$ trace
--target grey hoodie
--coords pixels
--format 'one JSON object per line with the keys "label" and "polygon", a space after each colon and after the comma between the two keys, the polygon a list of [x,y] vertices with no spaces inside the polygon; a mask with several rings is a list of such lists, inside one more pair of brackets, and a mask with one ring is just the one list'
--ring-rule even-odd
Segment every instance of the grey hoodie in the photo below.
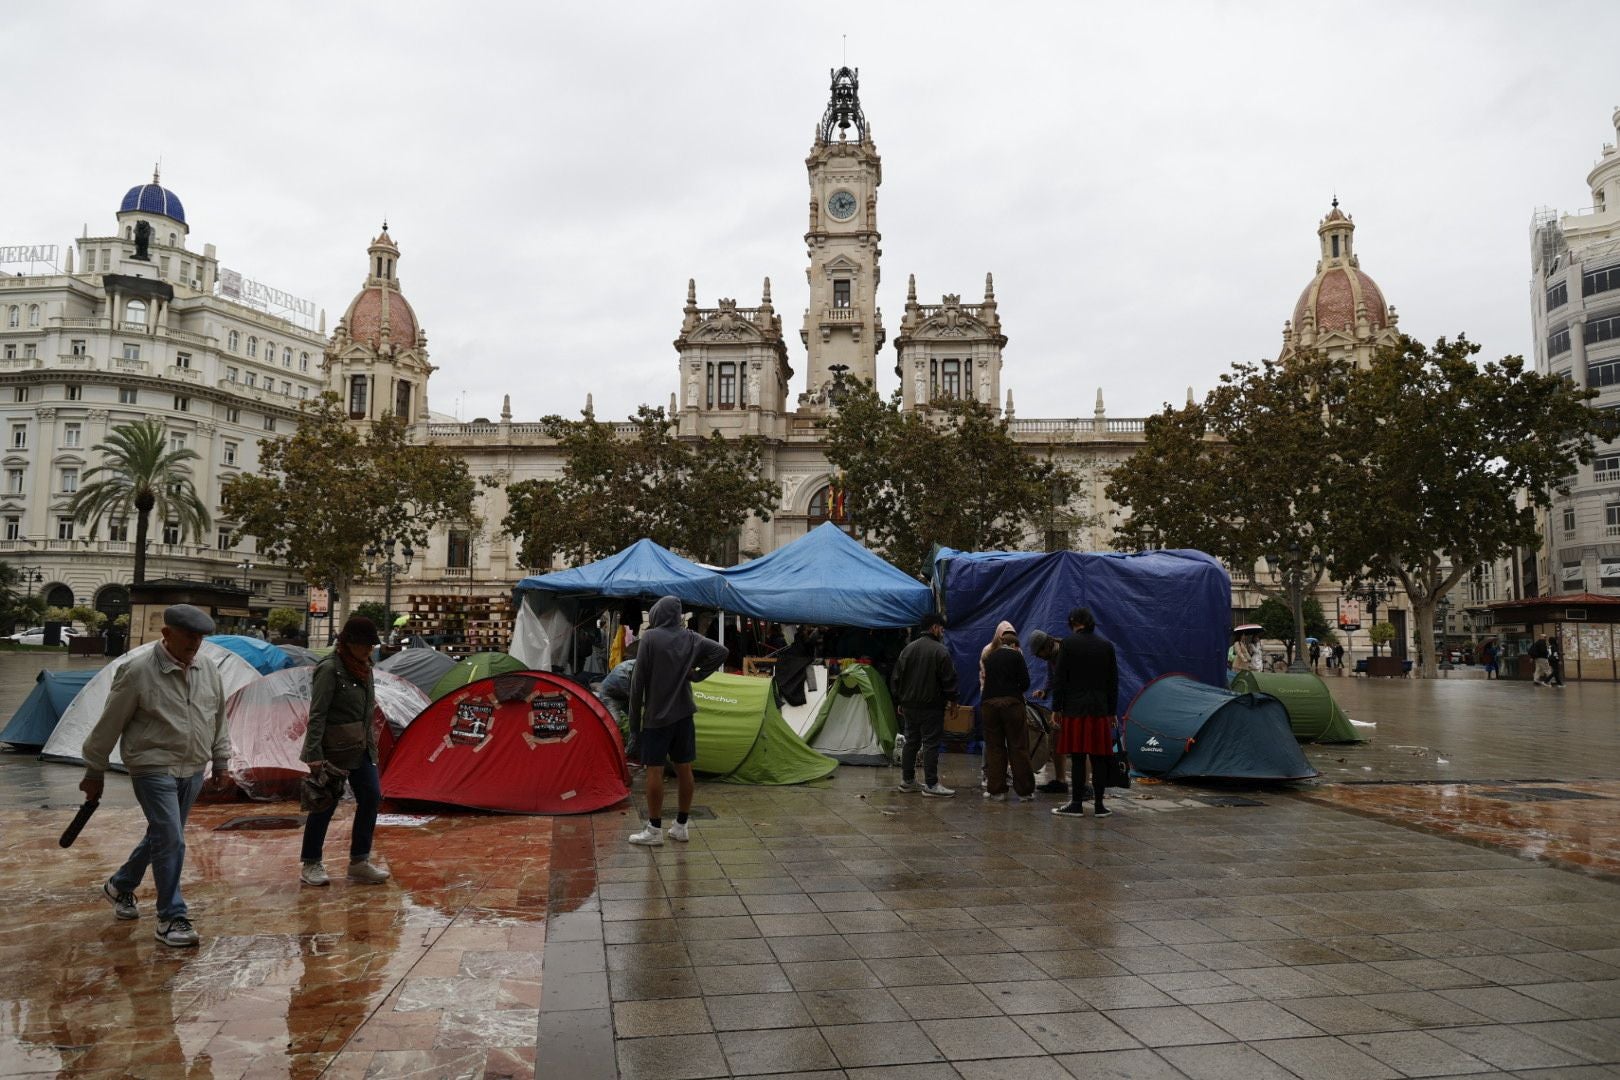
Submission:
{"label": "grey hoodie", "polygon": [[695,705],[689,684],[700,681],[720,668],[727,656],[726,647],[680,625],[681,605],[677,597],[665,596],[654,604],[648,616],[649,628],[639,638],[628,709],[631,731],[664,727],[695,714]]}

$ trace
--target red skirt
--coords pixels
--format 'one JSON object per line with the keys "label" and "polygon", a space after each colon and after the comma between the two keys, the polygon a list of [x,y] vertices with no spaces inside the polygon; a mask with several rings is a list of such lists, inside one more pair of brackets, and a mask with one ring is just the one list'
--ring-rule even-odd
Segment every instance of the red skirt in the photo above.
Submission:
{"label": "red skirt", "polygon": [[1054,752],[1060,754],[1110,755],[1113,751],[1113,731],[1115,720],[1110,716],[1077,716],[1058,714],[1056,718],[1060,728]]}

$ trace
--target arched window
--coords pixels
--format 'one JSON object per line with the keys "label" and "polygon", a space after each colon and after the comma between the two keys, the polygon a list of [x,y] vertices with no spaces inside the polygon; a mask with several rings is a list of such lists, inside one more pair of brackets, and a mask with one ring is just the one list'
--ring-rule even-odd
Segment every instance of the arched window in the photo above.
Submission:
{"label": "arched window", "polygon": [[234,353],[239,350],[240,342],[240,336],[239,332],[235,330],[228,331],[227,342],[229,351]]}
{"label": "arched window", "polygon": [[250,357],[256,357],[258,354],[258,341],[255,335],[249,335],[247,339],[247,355]]}
{"label": "arched window", "polygon": [[40,326],[40,310],[38,305],[30,305],[28,312],[28,326],[32,328]]}
{"label": "arched window", "polygon": [[17,328],[20,324],[20,308],[14,305],[8,308],[7,317],[7,328]]}
{"label": "arched window", "polygon": [[133,240],[133,226],[126,225],[126,239]]}
{"label": "arched window", "polygon": [[835,488],[831,483],[820,488],[811,499],[807,513],[808,526],[814,528],[827,521],[831,521],[847,532],[851,532],[846,493],[840,488]]}
{"label": "arched window", "polygon": [[284,368],[291,368],[292,360],[293,353],[291,347],[285,347],[283,350],[282,361]]}
{"label": "arched window", "polygon": [[147,318],[147,307],[143,300],[131,300],[126,304],[124,321],[137,326],[145,326]]}
{"label": "arched window", "polygon": [[170,232],[168,236],[168,243],[170,247],[177,246],[177,236],[174,232]]}
{"label": "arched window", "polygon": [[273,340],[267,340],[265,344],[264,359],[267,364],[274,364],[276,356],[276,347]]}
{"label": "arched window", "polygon": [[306,373],[309,369],[309,365],[310,357],[308,352],[302,352],[300,355],[300,370]]}

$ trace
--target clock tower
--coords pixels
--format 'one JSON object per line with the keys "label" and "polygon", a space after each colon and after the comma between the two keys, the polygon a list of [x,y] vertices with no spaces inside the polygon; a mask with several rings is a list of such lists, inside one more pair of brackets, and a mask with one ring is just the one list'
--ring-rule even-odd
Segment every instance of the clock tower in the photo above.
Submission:
{"label": "clock tower", "polygon": [[858,99],[858,71],[845,66],[832,73],[830,99],[806,162],[810,188],[809,227],[805,237],[808,259],[809,303],[800,335],[808,350],[808,393],[800,397],[801,404],[822,405],[837,368],[852,378],[875,381],[877,356],[886,338],[876,301],[881,251],[876,219],[877,189],[881,182],[881,161]]}

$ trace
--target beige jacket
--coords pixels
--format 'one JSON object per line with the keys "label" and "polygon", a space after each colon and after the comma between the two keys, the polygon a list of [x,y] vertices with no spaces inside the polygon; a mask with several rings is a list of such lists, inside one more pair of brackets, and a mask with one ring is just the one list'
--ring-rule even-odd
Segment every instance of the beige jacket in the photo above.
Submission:
{"label": "beige jacket", "polygon": [[160,644],[120,667],[114,675],[112,687],[101,717],[83,744],[82,755],[91,773],[106,772],[113,747],[122,741],[122,762],[132,776],[149,775],[192,776],[212,761],[215,773],[227,770],[231,753],[222,680],[216,665],[199,655],[187,669],[178,666]]}

